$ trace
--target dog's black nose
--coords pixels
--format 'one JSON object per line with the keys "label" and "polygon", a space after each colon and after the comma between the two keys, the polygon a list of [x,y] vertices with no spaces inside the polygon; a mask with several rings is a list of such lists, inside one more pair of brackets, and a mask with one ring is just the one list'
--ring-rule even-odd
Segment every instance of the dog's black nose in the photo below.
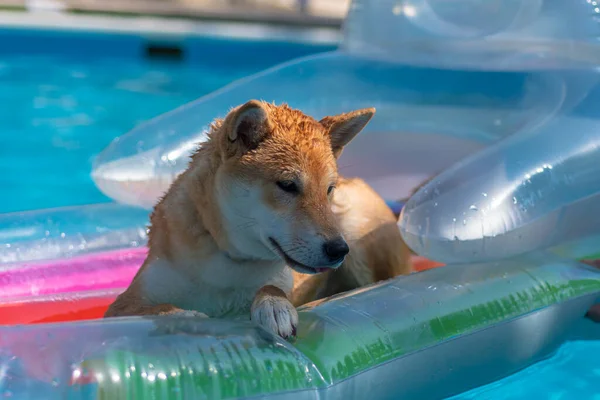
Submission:
{"label": "dog's black nose", "polygon": [[326,254],[330,261],[334,262],[339,260],[348,254],[349,250],[349,247],[345,240],[341,237],[325,242],[323,246],[325,254]]}

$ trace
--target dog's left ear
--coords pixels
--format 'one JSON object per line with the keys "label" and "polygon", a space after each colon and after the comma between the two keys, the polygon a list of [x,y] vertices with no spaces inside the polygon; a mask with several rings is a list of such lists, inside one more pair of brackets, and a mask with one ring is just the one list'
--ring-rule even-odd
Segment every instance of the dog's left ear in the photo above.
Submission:
{"label": "dog's left ear", "polygon": [[269,127],[269,123],[268,112],[263,103],[257,100],[251,100],[241,106],[233,113],[229,130],[228,135],[229,142],[237,142],[241,143],[245,150],[250,150],[255,149],[264,138]]}
{"label": "dog's left ear", "polygon": [[345,146],[360,132],[361,132],[371,119],[375,113],[375,108],[367,108],[333,116],[328,116],[323,118],[320,122],[328,131],[334,156],[337,158],[340,156],[344,146]]}

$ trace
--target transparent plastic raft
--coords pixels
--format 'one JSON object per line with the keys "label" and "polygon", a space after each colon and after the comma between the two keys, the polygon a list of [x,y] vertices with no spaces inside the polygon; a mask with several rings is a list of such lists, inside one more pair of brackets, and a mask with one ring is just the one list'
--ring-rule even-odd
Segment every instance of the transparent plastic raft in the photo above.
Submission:
{"label": "transparent plastic raft", "polygon": [[[322,117],[365,107],[377,107],[377,113],[362,133],[350,143],[339,162],[343,175],[361,177],[387,199],[402,198],[424,180],[446,169],[466,156],[480,151],[506,137],[541,126],[576,103],[598,81],[589,75],[600,63],[598,8],[594,2],[585,0],[415,0],[400,2],[396,0],[353,0],[344,25],[342,42],[336,51],[296,59],[240,79],[192,102],[156,117],[114,140],[94,161],[92,176],[99,190],[119,202],[150,208],[188,164],[189,156],[206,137],[206,129],[215,118],[222,117],[232,108],[254,98],[277,103],[285,102],[318,119]],[[428,152],[433,142],[437,147],[434,153]]]}
{"label": "transparent plastic raft", "polygon": [[340,398],[414,398],[423,399],[447,397],[496,380],[548,356],[574,334],[571,330],[574,322],[582,317],[600,293],[600,272],[584,265],[540,253],[494,263],[453,265],[399,278],[300,308],[300,322],[297,339],[287,342],[246,321],[196,319],[183,317],[127,318],[71,323],[0,327],[0,395],[9,398],[52,399],[221,399],[253,397],[307,399]]}

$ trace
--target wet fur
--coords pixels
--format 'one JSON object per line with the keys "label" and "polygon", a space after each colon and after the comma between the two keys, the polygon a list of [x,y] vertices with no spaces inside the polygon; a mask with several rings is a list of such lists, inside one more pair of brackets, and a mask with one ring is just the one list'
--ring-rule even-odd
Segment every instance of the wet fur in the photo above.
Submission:
{"label": "wet fur", "polygon": [[401,237],[397,224],[397,217],[378,194],[361,179],[345,179],[341,178],[333,199],[333,210],[350,245],[350,252],[345,261],[339,269],[315,275],[310,275],[294,273],[294,286],[292,301],[296,307],[314,301],[380,281],[411,273],[410,250]]}
{"label": "wet fur", "polygon": [[[319,121],[285,105],[277,106],[259,101],[251,101],[229,112],[225,119],[215,121],[209,133],[209,138],[192,157],[189,167],[175,180],[165,195],[156,205],[151,216],[147,258],[129,286],[107,310],[105,317],[159,314],[179,314],[215,317],[248,317],[284,338],[294,334],[298,315],[290,300],[296,305],[410,271],[408,253],[396,226],[396,219],[383,200],[362,181],[339,178],[337,174],[337,160],[343,148],[362,128],[374,113],[373,109],[327,117]],[[266,237],[276,237],[287,254],[305,265],[318,267],[324,263],[322,254],[317,251],[323,240],[336,237],[344,233],[351,250],[339,269],[311,275],[291,271]],[[302,195],[292,198],[278,189],[273,182],[286,178],[301,179]],[[331,196],[327,190],[331,182],[338,185]]]}

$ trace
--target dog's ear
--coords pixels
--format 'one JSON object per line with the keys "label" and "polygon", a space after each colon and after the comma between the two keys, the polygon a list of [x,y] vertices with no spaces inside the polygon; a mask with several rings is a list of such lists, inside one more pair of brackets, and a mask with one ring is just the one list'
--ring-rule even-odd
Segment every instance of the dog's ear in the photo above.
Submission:
{"label": "dog's ear", "polygon": [[344,146],[345,146],[364,128],[371,119],[375,113],[375,108],[367,108],[333,116],[328,116],[323,118],[320,122],[328,131],[334,156],[337,158],[340,156]]}
{"label": "dog's ear", "polygon": [[245,150],[250,150],[255,149],[264,138],[266,133],[269,128],[269,122],[268,111],[262,103],[256,100],[251,100],[236,109],[231,117],[231,122],[228,137],[229,142],[236,142],[241,144]]}

